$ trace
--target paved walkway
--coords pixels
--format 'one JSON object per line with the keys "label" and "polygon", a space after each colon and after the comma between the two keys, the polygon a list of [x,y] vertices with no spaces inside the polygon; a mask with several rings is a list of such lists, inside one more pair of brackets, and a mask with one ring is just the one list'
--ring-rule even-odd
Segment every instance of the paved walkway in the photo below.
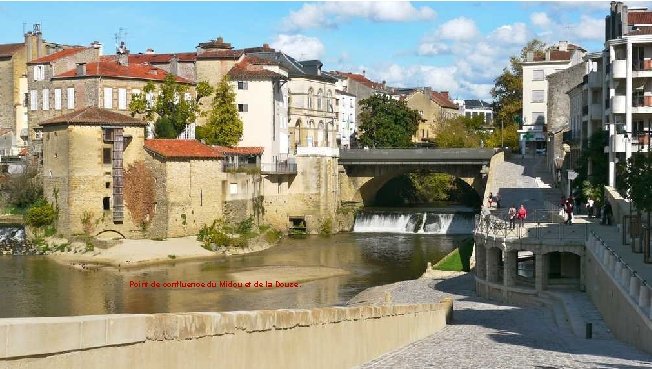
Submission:
{"label": "paved walkway", "polygon": [[[577,337],[566,324],[557,325],[553,314],[549,309],[541,307],[521,307],[498,304],[475,296],[472,275],[467,275],[446,280],[424,279],[400,282],[390,286],[393,302],[398,303],[416,303],[437,301],[444,297],[454,297],[454,321],[440,332],[400,349],[386,354],[360,367],[365,369],[378,368],[519,368],[652,368],[652,356],[639,351],[610,337],[597,337],[591,340]],[[585,294],[578,294],[566,298],[582,298],[586,299]],[[581,301],[580,306],[587,301]]]}

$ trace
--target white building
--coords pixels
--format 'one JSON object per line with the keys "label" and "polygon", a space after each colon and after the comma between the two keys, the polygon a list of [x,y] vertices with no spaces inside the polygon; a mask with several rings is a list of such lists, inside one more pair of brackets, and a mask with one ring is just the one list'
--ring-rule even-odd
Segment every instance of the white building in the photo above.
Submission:
{"label": "white building", "polygon": [[483,119],[486,125],[493,125],[493,110],[491,104],[487,102],[480,100],[453,100],[453,102],[459,106],[459,110],[461,115],[466,117],[470,117],[481,116]]}
{"label": "white building", "polygon": [[236,94],[236,102],[240,116],[243,122],[243,134],[238,146],[243,147],[263,147],[262,163],[282,163],[287,161],[289,156],[288,107],[287,70],[273,62],[252,56],[245,56],[243,60],[236,64],[228,73],[230,79]]}
{"label": "white building", "polygon": [[[519,131],[521,152],[525,153],[527,145],[532,149],[545,149],[546,141],[546,128],[547,120],[548,82],[545,77],[581,62],[585,52],[581,47],[571,44],[566,41],[561,41],[556,45],[550,47],[540,56],[530,51],[522,64],[523,72],[523,91],[522,95],[523,107],[522,125]],[[533,142],[529,146],[527,142]]]}
{"label": "white building", "polygon": [[343,90],[335,90],[336,99],[337,101],[338,113],[337,117],[339,124],[340,147],[347,148],[351,148],[351,136],[357,131],[356,116],[356,96]]}

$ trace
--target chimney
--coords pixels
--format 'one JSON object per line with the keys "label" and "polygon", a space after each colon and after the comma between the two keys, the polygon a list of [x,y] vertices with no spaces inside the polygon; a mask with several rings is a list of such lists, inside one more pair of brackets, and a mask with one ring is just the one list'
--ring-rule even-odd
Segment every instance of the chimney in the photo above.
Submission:
{"label": "chimney", "polygon": [[97,41],[94,41],[89,45],[93,48],[97,50],[98,50],[98,56],[102,56],[103,54],[103,44]]}
{"label": "chimney", "polygon": [[265,50],[269,50],[270,48],[269,44],[265,43],[264,43],[262,47],[264,51]]}
{"label": "chimney", "polygon": [[125,66],[129,65],[128,64],[128,60],[129,50],[128,50],[124,41],[122,41],[120,45],[117,49],[116,51],[118,62],[118,64]]}
{"label": "chimney", "polygon": [[558,46],[558,50],[561,51],[568,51],[568,41],[559,41]]}
{"label": "chimney", "polygon": [[76,75],[79,76],[85,76],[86,74],[86,63],[77,63],[76,68]]}
{"label": "chimney", "polygon": [[534,52],[532,51],[528,51],[526,55],[526,60],[527,62],[531,62],[534,61]]}
{"label": "chimney", "polygon": [[154,49],[150,48],[148,48],[145,52],[146,55],[150,55],[155,53]]}

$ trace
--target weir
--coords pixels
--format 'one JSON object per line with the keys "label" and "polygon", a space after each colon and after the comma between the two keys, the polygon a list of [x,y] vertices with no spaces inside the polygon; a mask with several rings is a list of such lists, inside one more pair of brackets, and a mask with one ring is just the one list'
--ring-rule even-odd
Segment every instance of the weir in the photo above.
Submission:
{"label": "weir", "polygon": [[457,234],[472,234],[474,225],[473,222],[473,214],[468,212],[452,213],[442,213],[438,211],[423,211],[419,212],[409,211],[397,211],[393,212],[366,210],[361,212],[356,216],[353,231],[357,233],[415,233],[448,235]]}

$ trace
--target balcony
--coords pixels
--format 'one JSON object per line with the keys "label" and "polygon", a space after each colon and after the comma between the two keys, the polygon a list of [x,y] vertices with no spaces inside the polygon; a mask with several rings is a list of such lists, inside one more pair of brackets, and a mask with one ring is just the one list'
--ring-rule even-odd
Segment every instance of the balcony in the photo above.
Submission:
{"label": "balcony", "polygon": [[587,106],[583,106],[582,109],[582,116],[588,116],[589,111],[589,107]]}
{"label": "balcony", "polygon": [[299,146],[297,149],[296,156],[313,156],[334,157],[339,157],[339,149],[330,147],[312,147]]}
{"label": "balcony", "polygon": [[632,101],[632,113],[652,113],[652,96],[643,96],[637,95],[639,96],[633,96]]}
{"label": "balcony", "polygon": [[223,162],[223,172],[228,173],[238,173],[257,174],[261,172],[261,168],[255,163],[241,163]]}
{"label": "balcony", "polygon": [[611,63],[612,65],[611,69],[612,69],[613,74],[613,78],[616,79],[622,79],[626,78],[626,60],[615,60]]}
{"label": "balcony", "polygon": [[590,72],[588,76],[588,84],[589,88],[593,89],[602,88],[603,84],[603,82],[602,73],[598,72]]}
{"label": "balcony", "polygon": [[285,162],[267,163],[261,163],[260,170],[261,174],[270,175],[274,175],[297,174],[297,163],[291,163],[284,161]]}
{"label": "balcony", "polygon": [[602,107],[600,104],[595,103],[590,106],[590,119],[600,120],[602,118],[603,114]]}
{"label": "balcony", "polygon": [[611,97],[611,105],[612,113],[617,114],[625,114],[626,110],[626,96],[624,95],[617,95]]}

